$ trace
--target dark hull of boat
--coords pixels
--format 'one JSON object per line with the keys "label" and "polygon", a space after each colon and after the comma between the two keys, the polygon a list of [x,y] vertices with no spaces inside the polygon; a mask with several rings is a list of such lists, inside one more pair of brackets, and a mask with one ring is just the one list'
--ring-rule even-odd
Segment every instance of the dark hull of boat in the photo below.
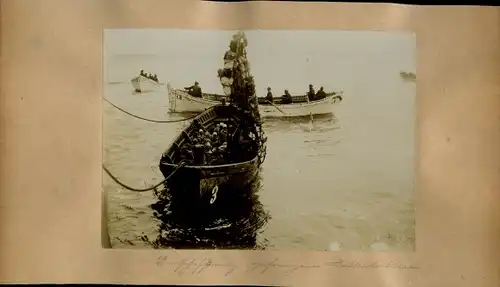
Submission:
{"label": "dark hull of boat", "polygon": [[[185,145],[191,142],[190,135],[195,128],[192,124],[184,129],[161,158],[159,167],[165,178],[170,177],[167,183],[167,189],[169,194],[173,200],[183,202],[187,201],[191,204],[196,203],[204,205],[217,206],[217,201],[231,193],[238,193],[246,191],[248,187],[255,179],[258,175],[259,171],[259,158],[256,151],[245,154],[245,149],[238,152],[243,160],[234,163],[215,165],[187,165],[179,168],[180,162],[176,159],[178,151]],[[236,121],[242,120],[239,118],[247,115],[238,112],[232,107],[218,105],[210,108],[193,119],[205,127],[218,120],[223,120],[232,117]]]}
{"label": "dark hull of boat", "polygon": [[[223,167],[213,166],[205,168],[182,167],[168,180],[168,193],[177,201],[187,201],[191,202],[196,201],[202,204],[209,204],[214,205],[218,199],[225,197],[228,193],[239,192],[243,191],[258,176],[258,167],[257,158],[251,161],[234,165],[230,167]],[[176,165],[161,164],[160,169],[164,176],[167,177],[176,169]]]}

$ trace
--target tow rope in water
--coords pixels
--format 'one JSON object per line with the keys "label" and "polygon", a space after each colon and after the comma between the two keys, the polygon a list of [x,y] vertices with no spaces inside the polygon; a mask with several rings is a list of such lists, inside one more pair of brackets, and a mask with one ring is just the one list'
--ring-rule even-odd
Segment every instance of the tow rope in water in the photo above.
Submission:
{"label": "tow rope in water", "polygon": [[197,114],[190,117],[176,120],[157,120],[144,118],[133,114],[115,105],[111,102],[105,98],[104,97],[104,101],[105,101],[115,108],[135,118],[150,122],[157,123],[173,123],[185,121],[195,118],[197,115]]}
{"label": "tow rope in water", "polygon": [[103,170],[118,184],[124,188],[130,190],[130,191],[141,192],[145,192],[153,190],[155,190],[161,185],[166,183],[180,168],[184,167],[187,163],[185,162],[181,162],[176,168],[173,172],[170,173],[168,177],[165,178],[165,179],[151,187],[147,188],[139,189],[141,188],[134,188],[127,185],[123,183],[116,177],[103,165],[102,166]]}

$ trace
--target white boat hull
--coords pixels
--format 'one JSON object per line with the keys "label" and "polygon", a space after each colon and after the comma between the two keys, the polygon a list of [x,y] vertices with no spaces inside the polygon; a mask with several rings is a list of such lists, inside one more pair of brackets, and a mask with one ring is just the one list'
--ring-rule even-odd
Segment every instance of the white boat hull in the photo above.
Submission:
{"label": "white boat hull", "polygon": [[259,105],[259,109],[261,116],[266,117],[294,117],[307,116],[311,114],[313,115],[328,114],[333,113],[333,107],[339,100],[332,97],[328,97],[314,102],[304,103],[283,104],[274,106],[272,105]]}
{"label": "white boat hull", "polygon": [[[289,104],[259,105],[259,110],[262,117],[294,117],[307,116],[311,114],[315,115],[322,114],[329,114],[333,113],[334,106],[342,100],[337,97],[333,96],[329,96],[323,99],[311,102],[295,103]],[[177,89],[173,89],[167,84],[169,99],[169,112],[173,113],[192,112],[201,112],[210,107],[221,103],[220,101],[194,97],[190,95],[185,91]]]}
{"label": "white boat hull", "polygon": [[131,80],[131,83],[133,87],[135,92],[141,93],[146,92],[150,92],[156,90],[161,84],[143,76],[137,76]]}

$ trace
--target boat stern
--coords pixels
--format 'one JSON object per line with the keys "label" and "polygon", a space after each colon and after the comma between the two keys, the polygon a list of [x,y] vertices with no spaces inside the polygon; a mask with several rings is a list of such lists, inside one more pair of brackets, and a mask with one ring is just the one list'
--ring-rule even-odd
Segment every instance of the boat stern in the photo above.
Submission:
{"label": "boat stern", "polygon": [[[182,167],[177,170],[177,165],[160,162],[160,169],[164,176],[169,179],[167,182],[168,191],[175,201],[179,202],[208,204],[213,205],[217,199],[230,193],[245,193],[249,185],[254,181],[258,174],[258,160],[256,158],[250,161],[241,163],[213,166],[188,166]],[[172,172],[176,172],[171,177]]]}

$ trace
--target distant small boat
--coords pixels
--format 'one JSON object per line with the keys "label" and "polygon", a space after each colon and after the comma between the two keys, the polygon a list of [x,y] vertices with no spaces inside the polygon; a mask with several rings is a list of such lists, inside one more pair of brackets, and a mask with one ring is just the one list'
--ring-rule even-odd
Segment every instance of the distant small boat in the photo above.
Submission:
{"label": "distant small boat", "polygon": [[408,81],[415,81],[416,79],[416,74],[411,72],[400,72],[400,75],[403,80]]}
{"label": "distant small boat", "polygon": [[[174,172],[167,184],[174,198],[207,204],[213,204],[217,199],[219,200],[229,193],[235,192],[254,180],[258,174],[259,167],[265,156],[265,148],[258,146],[256,142],[246,138],[247,130],[243,128],[244,124],[252,120],[248,114],[244,113],[235,106],[217,105],[211,107],[196,117],[178,136],[162,156],[160,160],[159,168],[166,179]],[[224,142],[221,146],[206,147],[211,136],[216,137],[215,142]],[[222,126],[228,128],[223,132],[218,128]],[[199,141],[201,136],[203,141]]]}
{"label": "distant small boat", "polygon": [[[262,117],[294,117],[307,116],[311,114],[316,115],[333,113],[333,106],[343,100],[343,92],[329,92],[325,98],[313,101],[309,101],[306,95],[298,95],[292,96],[292,103],[285,104],[281,102],[281,98],[277,97],[273,99],[273,104],[269,103],[265,98],[258,98],[259,104],[259,110]],[[215,105],[220,104],[222,100],[228,98],[224,95],[212,94],[204,93],[201,98],[191,96],[187,91],[180,89],[174,89],[167,83],[169,99],[169,112],[202,112],[208,108]]]}
{"label": "distant small boat", "polygon": [[134,89],[134,91],[138,93],[149,92],[156,90],[158,87],[162,85],[162,84],[147,77],[140,75],[136,77],[134,77],[131,81],[131,83]]}

